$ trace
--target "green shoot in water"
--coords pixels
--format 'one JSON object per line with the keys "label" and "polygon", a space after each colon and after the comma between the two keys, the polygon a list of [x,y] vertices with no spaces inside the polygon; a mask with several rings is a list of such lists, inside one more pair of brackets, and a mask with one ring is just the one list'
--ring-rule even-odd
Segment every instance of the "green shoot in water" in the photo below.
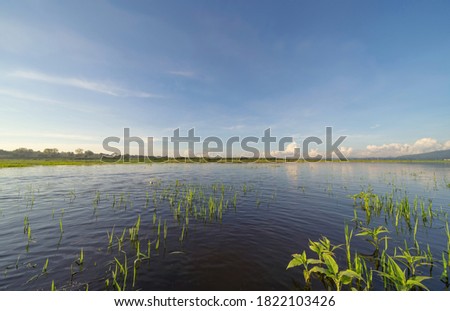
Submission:
{"label": "green shoot in water", "polygon": [[345,227],[345,238],[346,256],[348,269],[352,269],[351,255],[350,244],[352,238],[353,232],[353,230],[350,230],[350,232],[347,224]]}
{"label": "green shoot in water", "polygon": [[422,282],[431,278],[424,276],[416,276],[406,277],[406,269],[403,271],[393,258],[387,255],[387,261],[386,266],[382,272],[378,271],[377,272],[388,280],[388,285],[392,286],[398,291],[406,291],[411,290],[415,288],[420,288],[425,290],[429,290]]}
{"label": "green shoot in water", "polygon": [[42,270],[42,273],[46,273],[48,268],[49,260],[48,258],[47,258]]}
{"label": "green shoot in water", "polygon": [[160,242],[160,238],[158,237],[156,241],[155,248],[155,250],[158,250],[159,248]]}
{"label": "green shoot in water", "polygon": [[82,266],[84,263],[84,253],[83,248],[81,248],[79,257],[78,258],[76,261],[76,263],[80,266]]}
{"label": "green shoot in water", "polygon": [[24,234],[26,234],[28,230],[29,224],[29,220],[28,216],[25,216],[24,219]]}
{"label": "green shoot in water", "polygon": [[185,225],[183,225],[181,235],[179,239],[181,243],[184,239],[185,231]]}
{"label": "green shoot in water", "polygon": [[31,227],[29,225],[27,228],[27,233],[28,241],[30,242],[32,239]]}
{"label": "green shoot in water", "polygon": [[358,236],[365,236],[369,237],[368,241],[374,246],[377,251],[379,248],[379,241],[382,239],[388,238],[386,236],[381,238],[380,240],[379,236],[380,234],[389,232],[386,228],[382,226],[378,226],[378,227],[372,229],[368,228],[361,228],[361,232],[355,235]]}
{"label": "green shoot in water", "polygon": [[111,232],[110,234],[107,230],[108,242],[108,249],[110,249],[112,247],[113,243],[114,231],[114,227],[113,227]]}
{"label": "green shoot in water", "polygon": [[446,252],[444,250],[442,253],[442,257],[443,271],[441,275],[440,280],[448,287],[449,284],[449,280],[448,271],[450,259],[446,259],[449,258],[449,254],[447,253],[447,258],[445,256],[446,256]]}
{"label": "green shoot in water", "polygon": [[136,280],[138,265],[140,262],[139,258],[138,260],[137,258],[134,262],[133,267],[133,277],[132,286],[134,289]]}
{"label": "green shoot in water", "polygon": [[168,231],[167,223],[166,219],[164,222],[164,240],[166,240]]}

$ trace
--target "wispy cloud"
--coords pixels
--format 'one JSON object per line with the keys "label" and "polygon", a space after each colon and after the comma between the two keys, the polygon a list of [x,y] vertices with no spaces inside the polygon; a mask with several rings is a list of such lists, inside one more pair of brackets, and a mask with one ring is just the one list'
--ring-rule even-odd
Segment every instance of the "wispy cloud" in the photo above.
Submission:
{"label": "wispy cloud", "polygon": [[61,133],[39,132],[0,132],[1,137],[17,137],[36,138],[59,139],[65,140],[84,141],[97,141],[99,137],[90,136],[86,135],[68,134]]}
{"label": "wispy cloud", "polygon": [[93,113],[103,109],[99,108],[101,107],[91,105],[89,106],[77,103],[77,104],[65,102],[49,98],[44,97],[19,90],[12,89],[8,89],[0,88],[0,96],[7,96],[7,97],[21,100],[40,103],[48,105],[52,105],[61,107],[65,109],[68,109],[86,113]]}
{"label": "wispy cloud", "polygon": [[245,128],[245,126],[243,125],[232,125],[234,126],[224,127],[222,128],[225,130],[239,130]]}
{"label": "wispy cloud", "polygon": [[71,77],[65,77],[50,75],[44,73],[32,71],[14,71],[8,75],[18,78],[43,82],[52,84],[63,85],[87,90],[101,93],[106,94],[117,97],[138,97],[143,98],[162,97],[155,94],[139,91],[130,90],[125,88],[120,87],[111,84],[94,81]]}
{"label": "wispy cloud", "polygon": [[192,78],[196,76],[195,72],[191,71],[168,71],[169,74],[179,76],[188,78]]}
{"label": "wispy cloud", "polygon": [[61,102],[54,100],[38,96],[31,94],[25,93],[21,91],[12,89],[1,89],[0,87],[0,95],[4,95],[10,97],[18,99],[33,101],[40,102],[52,103],[57,104],[61,104]]}

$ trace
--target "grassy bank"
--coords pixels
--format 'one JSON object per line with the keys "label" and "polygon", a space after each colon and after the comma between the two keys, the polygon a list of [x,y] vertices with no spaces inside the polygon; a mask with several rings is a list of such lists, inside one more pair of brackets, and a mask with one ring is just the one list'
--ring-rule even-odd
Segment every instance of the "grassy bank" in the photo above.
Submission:
{"label": "grassy bank", "polygon": [[78,160],[56,159],[0,159],[0,168],[22,167],[39,166],[46,166],[67,165],[98,165],[104,163],[99,160]]}
{"label": "grassy bank", "polygon": [[[295,162],[300,163],[309,162],[302,159],[300,160],[273,158],[267,159],[263,158],[259,159],[245,158],[194,158],[190,159],[186,158],[164,158],[144,159],[132,158],[126,161],[120,160],[111,160],[103,161],[99,159],[70,159],[50,158],[48,159],[0,159],[0,168],[24,167],[37,166],[47,166],[68,165],[72,166],[89,165],[116,164],[130,164],[173,163],[276,163]],[[442,163],[450,165],[450,161],[440,160],[396,160],[384,159],[380,160],[366,159],[352,159],[345,162],[372,163]],[[338,160],[334,160],[331,162],[342,162]]]}

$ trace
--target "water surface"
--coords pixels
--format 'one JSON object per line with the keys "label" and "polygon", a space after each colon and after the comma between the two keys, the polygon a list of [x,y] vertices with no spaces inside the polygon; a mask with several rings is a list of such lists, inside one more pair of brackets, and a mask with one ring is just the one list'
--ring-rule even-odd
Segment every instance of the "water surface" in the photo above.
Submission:
{"label": "water surface", "polygon": [[[149,290],[290,290],[303,288],[301,270],[286,268],[292,254],[308,248],[308,241],[326,236],[335,244],[344,243],[344,226],[351,223],[354,213],[354,202],[349,196],[371,187],[374,193],[383,194],[395,191],[409,197],[432,202],[433,208],[444,213],[449,210],[450,196],[450,165],[443,163],[337,163],[225,164],[200,164],[108,165],[80,167],[59,166],[1,169],[0,174],[0,290],[49,290],[53,281],[58,289],[79,290],[103,290],[114,268],[114,257],[124,259],[124,253],[118,250],[117,237],[136,223],[137,217],[141,215],[139,238],[142,252],[147,253],[147,241],[151,242],[151,258],[141,263],[138,270],[134,289]],[[175,217],[167,196],[178,189],[201,189],[205,196],[220,197],[222,190],[228,204],[221,218],[205,219],[191,217],[180,242],[183,224]],[[440,257],[447,244],[442,222],[437,221],[432,227],[419,231],[417,239]],[[155,249],[158,219],[168,224],[168,236],[165,242],[161,239],[159,249]],[[372,253],[371,245],[361,237],[353,237],[352,246],[362,253]],[[425,283],[430,289],[442,291],[445,287],[438,277]],[[393,232],[392,243],[401,245],[407,237],[406,232]],[[396,231],[382,219],[373,219],[373,225],[386,225],[390,231]],[[108,234],[114,228],[113,247],[108,248]],[[82,248],[84,253],[84,263],[80,267],[76,262]],[[125,243],[124,250],[132,259],[133,253],[130,243]],[[30,240],[24,222],[25,217],[32,234]],[[41,273],[47,257],[49,261],[47,272]],[[127,289],[131,289],[132,261]],[[345,262],[341,254],[337,254],[338,261]],[[236,208],[231,204],[236,194]],[[158,218],[154,226],[153,219],[155,212]],[[441,273],[438,266],[433,273]]]}

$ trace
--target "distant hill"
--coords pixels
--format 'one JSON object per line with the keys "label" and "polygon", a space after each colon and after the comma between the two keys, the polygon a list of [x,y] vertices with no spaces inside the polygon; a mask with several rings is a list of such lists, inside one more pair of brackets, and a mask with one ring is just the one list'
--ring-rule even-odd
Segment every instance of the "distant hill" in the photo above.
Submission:
{"label": "distant hill", "polygon": [[441,160],[450,159],[450,149],[446,150],[443,150],[424,153],[400,156],[396,157],[395,159],[404,160]]}

